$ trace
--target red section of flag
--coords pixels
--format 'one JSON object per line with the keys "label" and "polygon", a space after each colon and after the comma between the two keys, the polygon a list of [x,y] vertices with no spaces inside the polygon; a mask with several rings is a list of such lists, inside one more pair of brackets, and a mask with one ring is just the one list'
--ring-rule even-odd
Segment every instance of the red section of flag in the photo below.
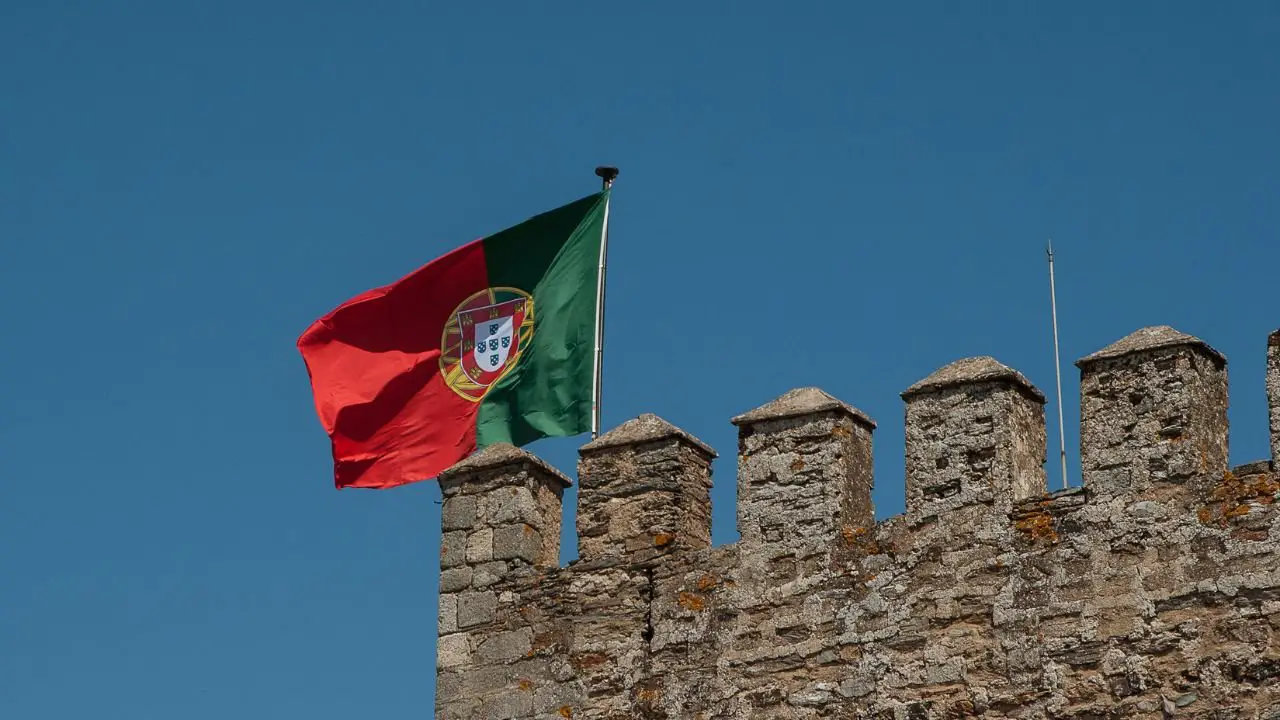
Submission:
{"label": "red section of flag", "polygon": [[433,477],[475,450],[475,417],[479,406],[453,392],[440,377],[440,344],[444,328],[454,310],[464,299],[488,286],[482,241],[476,241],[450,252],[392,284],[357,295],[312,324],[297,341],[311,379],[317,412],[332,442],[336,486],[345,487],[387,488]]}

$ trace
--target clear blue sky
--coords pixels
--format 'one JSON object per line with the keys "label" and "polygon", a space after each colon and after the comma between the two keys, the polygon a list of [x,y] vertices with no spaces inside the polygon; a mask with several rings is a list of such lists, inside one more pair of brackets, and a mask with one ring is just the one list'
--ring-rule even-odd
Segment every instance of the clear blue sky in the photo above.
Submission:
{"label": "clear blue sky", "polygon": [[[654,411],[716,446],[716,542],[732,541],[735,434],[727,419],[796,386],[817,384],[876,418],[876,499],[881,517],[902,510],[902,389],[959,356],[992,354],[1053,394],[1044,239],[1057,245],[1069,450],[1076,444],[1078,373],[1070,362],[1144,325],[1169,324],[1204,338],[1230,357],[1233,462],[1265,458],[1264,336],[1276,326],[1280,165],[1280,7],[1274,3],[842,3],[10,2],[0,4],[0,400],[0,716],[8,718],[422,718],[433,706],[439,491],[430,481],[390,491],[334,491],[329,456],[294,341],[308,323],[354,293],[391,281],[454,246],[595,190],[594,165],[620,165],[613,210],[605,390],[606,426]],[[535,443],[532,450],[572,474],[581,437]]]}

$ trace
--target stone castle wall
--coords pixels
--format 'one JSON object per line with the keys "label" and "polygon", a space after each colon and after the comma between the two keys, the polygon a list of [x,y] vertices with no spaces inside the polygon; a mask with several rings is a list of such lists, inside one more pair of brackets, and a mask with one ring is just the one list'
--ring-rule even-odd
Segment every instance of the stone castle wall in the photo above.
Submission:
{"label": "stone castle wall", "polygon": [[[489,447],[442,475],[443,507],[436,713],[438,718],[716,719],[775,718],[1280,718],[1280,484],[1271,461],[1228,468],[1226,359],[1205,343],[1166,327],[1146,328],[1080,361],[1082,487],[1046,493],[1044,395],[1022,376],[990,358],[970,358],[947,366],[902,393],[906,408],[906,514],[876,523],[871,501],[873,421],[861,412],[815,388],[799,389],[733,420],[739,430],[738,543],[711,548],[709,498],[713,450],[652,414],[631,421],[581,448],[577,523],[579,560],[557,568],[564,476],[535,457],[510,446]],[[1280,330],[1267,343],[1272,455],[1280,451]]]}

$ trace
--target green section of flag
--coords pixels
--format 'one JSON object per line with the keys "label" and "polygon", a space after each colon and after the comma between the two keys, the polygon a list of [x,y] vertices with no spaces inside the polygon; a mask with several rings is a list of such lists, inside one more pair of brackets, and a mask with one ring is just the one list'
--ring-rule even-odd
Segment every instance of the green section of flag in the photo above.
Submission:
{"label": "green section of flag", "polygon": [[477,446],[482,447],[500,441],[520,446],[544,437],[567,436],[590,431],[598,270],[608,192],[592,195],[483,240],[489,287],[513,287],[533,294],[535,318],[531,343],[522,349],[518,364],[483,397],[477,419]]}

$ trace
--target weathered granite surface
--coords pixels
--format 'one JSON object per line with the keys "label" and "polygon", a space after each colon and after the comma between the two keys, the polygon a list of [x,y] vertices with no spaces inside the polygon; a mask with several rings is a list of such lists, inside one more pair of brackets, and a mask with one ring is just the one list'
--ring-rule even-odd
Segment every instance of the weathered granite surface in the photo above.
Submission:
{"label": "weathered granite surface", "polygon": [[[529,454],[511,447],[490,448],[441,477],[444,500],[437,718],[694,718],[1262,718],[1280,720],[1280,486],[1272,461],[1227,468],[1226,359],[1198,339],[1161,327],[1142,330],[1080,361],[1083,487],[1046,494],[1044,396],[1023,377],[990,358],[970,358],[949,365],[905,391],[907,513],[876,523],[871,502],[871,419],[816,388],[799,389],[733,420],[739,429],[738,544],[710,548],[710,447],[658,418],[643,415],[583,448],[579,471],[578,562],[556,568],[564,476]],[[1280,450],[1280,338],[1269,338],[1267,379],[1273,455]]]}

